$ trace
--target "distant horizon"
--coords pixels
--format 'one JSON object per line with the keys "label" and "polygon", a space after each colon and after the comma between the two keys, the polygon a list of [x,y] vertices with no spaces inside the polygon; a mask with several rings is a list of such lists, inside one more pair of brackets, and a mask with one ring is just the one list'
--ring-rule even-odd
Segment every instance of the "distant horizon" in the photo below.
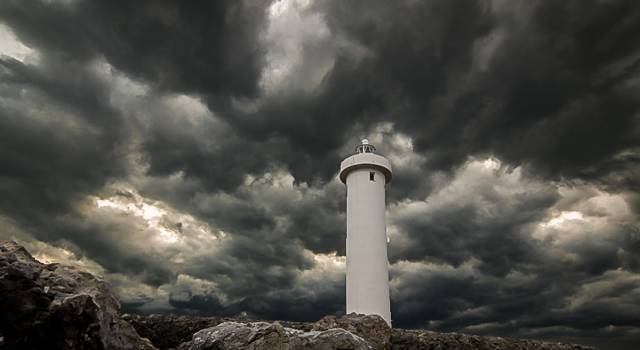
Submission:
{"label": "distant horizon", "polygon": [[254,315],[257,319],[312,320],[345,311],[345,187],[338,178],[340,163],[366,137],[393,165],[393,180],[386,189],[391,309],[393,327],[581,343],[609,350],[640,348],[640,18],[640,3],[632,1],[519,1],[490,0],[364,1],[315,0],[181,2],[170,1],[6,0],[0,8],[0,239],[15,240],[40,260],[74,265],[105,277],[128,311],[211,315]]}

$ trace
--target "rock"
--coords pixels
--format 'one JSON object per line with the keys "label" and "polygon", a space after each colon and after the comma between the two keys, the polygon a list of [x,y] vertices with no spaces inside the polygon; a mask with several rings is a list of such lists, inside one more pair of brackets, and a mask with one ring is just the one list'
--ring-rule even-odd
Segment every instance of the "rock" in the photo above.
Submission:
{"label": "rock", "polygon": [[11,241],[0,241],[0,311],[0,343],[3,349],[130,349],[151,350],[155,348],[149,340],[140,337],[132,326],[119,317],[120,305],[105,282],[88,273],[75,268],[58,264],[43,264],[34,259],[24,248]]}
{"label": "rock", "polygon": [[[121,317],[134,326],[134,327],[141,336],[149,339],[154,345],[160,349],[172,349],[177,347],[182,343],[190,341],[194,333],[205,328],[210,328],[227,321],[232,321],[244,323],[259,321],[245,317],[209,317],[186,315],[160,314],[143,315],[135,314],[126,314]],[[312,330],[314,324],[303,322],[281,321],[276,321],[285,327],[301,330],[306,332]]]}
{"label": "rock", "polygon": [[238,349],[257,350],[277,349],[284,350],[302,350],[306,349],[323,350],[362,350],[375,349],[367,341],[356,335],[343,329],[332,329],[321,331],[312,331],[306,332],[296,329],[283,327],[280,323],[256,322],[245,323],[233,322],[225,322],[213,327],[204,329],[194,334],[191,341],[180,346],[179,350],[234,350]]}
{"label": "rock", "polygon": [[314,324],[312,330],[321,331],[336,328],[342,328],[363,338],[376,347],[376,349],[385,350],[391,348],[390,337],[391,339],[391,329],[384,320],[383,318],[377,315],[367,315],[351,313],[341,317],[331,316],[326,316]]}
{"label": "rock", "polygon": [[420,330],[411,330],[393,329],[391,339],[392,349],[397,350],[423,350],[421,349],[448,350],[594,350],[596,348],[572,344],[554,343],[529,340],[521,340],[506,338],[468,335],[455,333],[442,333]]}

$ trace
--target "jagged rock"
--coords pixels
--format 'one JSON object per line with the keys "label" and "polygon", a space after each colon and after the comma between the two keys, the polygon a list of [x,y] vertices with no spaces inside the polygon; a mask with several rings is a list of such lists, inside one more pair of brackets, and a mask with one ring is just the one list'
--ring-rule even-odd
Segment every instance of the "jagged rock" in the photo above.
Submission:
{"label": "jagged rock", "polygon": [[356,335],[343,329],[338,328],[321,331],[312,331],[306,332],[291,328],[287,328],[276,322],[272,323],[262,322],[243,323],[233,322],[225,322],[213,327],[201,330],[193,335],[191,342],[182,344],[179,350],[234,350],[238,349],[257,350],[277,349],[284,350],[302,350],[306,349],[321,350],[362,350],[375,349],[367,341]]}
{"label": "jagged rock", "polygon": [[382,317],[375,315],[367,315],[352,313],[340,317],[332,316],[326,316],[314,324],[312,330],[321,331],[336,328],[342,328],[363,338],[376,347],[376,349],[390,349],[391,328],[387,324]]}
{"label": "jagged rock", "polygon": [[0,311],[0,345],[5,349],[130,349],[151,350],[155,348],[149,340],[140,337],[131,325],[119,317],[120,304],[109,289],[106,283],[91,274],[72,267],[56,264],[43,264],[34,259],[24,248],[11,241],[0,241]]}

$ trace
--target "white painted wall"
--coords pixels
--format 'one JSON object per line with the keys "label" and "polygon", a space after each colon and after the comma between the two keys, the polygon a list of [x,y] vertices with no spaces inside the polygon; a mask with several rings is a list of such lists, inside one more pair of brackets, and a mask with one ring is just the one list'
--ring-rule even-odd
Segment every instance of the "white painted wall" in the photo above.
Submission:
{"label": "white painted wall", "polygon": [[[387,243],[385,213],[385,174],[390,179],[391,169],[387,159],[376,154],[362,153],[347,158],[341,165],[341,178],[346,177],[347,193],[347,238],[346,242],[347,264],[347,313],[378,314],[391,326],[388,274]],[[370,172],[374,172],[374,181],[370,181]]]}

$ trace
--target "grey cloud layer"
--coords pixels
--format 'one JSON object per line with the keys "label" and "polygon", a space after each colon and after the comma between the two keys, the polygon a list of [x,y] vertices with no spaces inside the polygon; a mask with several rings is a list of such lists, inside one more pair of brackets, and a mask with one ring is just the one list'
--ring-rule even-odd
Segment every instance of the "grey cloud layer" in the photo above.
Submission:
{"label": "grey cloud layer", "polygon": [[639,226],[640,132],[640,6],[630,1],[523,2],[519,1],[284,1],[280,2],[220,1],[199,5],[175,1],[62,1],[12,0],[0,2],[0,19],[33,53],[31,60],[0,56],[0,236],[19,239],[43,256],[87,265],[108,277],[131,310],[217,314],[249,313],[264,318],[310,319],[343,311],[344,187],[335,179],[338,163],[360,137],[367,136],[394,162],[395,175],[388,192],[394,323],[401,326],[602,343],[605,338],[620,348],[638,343]]}

